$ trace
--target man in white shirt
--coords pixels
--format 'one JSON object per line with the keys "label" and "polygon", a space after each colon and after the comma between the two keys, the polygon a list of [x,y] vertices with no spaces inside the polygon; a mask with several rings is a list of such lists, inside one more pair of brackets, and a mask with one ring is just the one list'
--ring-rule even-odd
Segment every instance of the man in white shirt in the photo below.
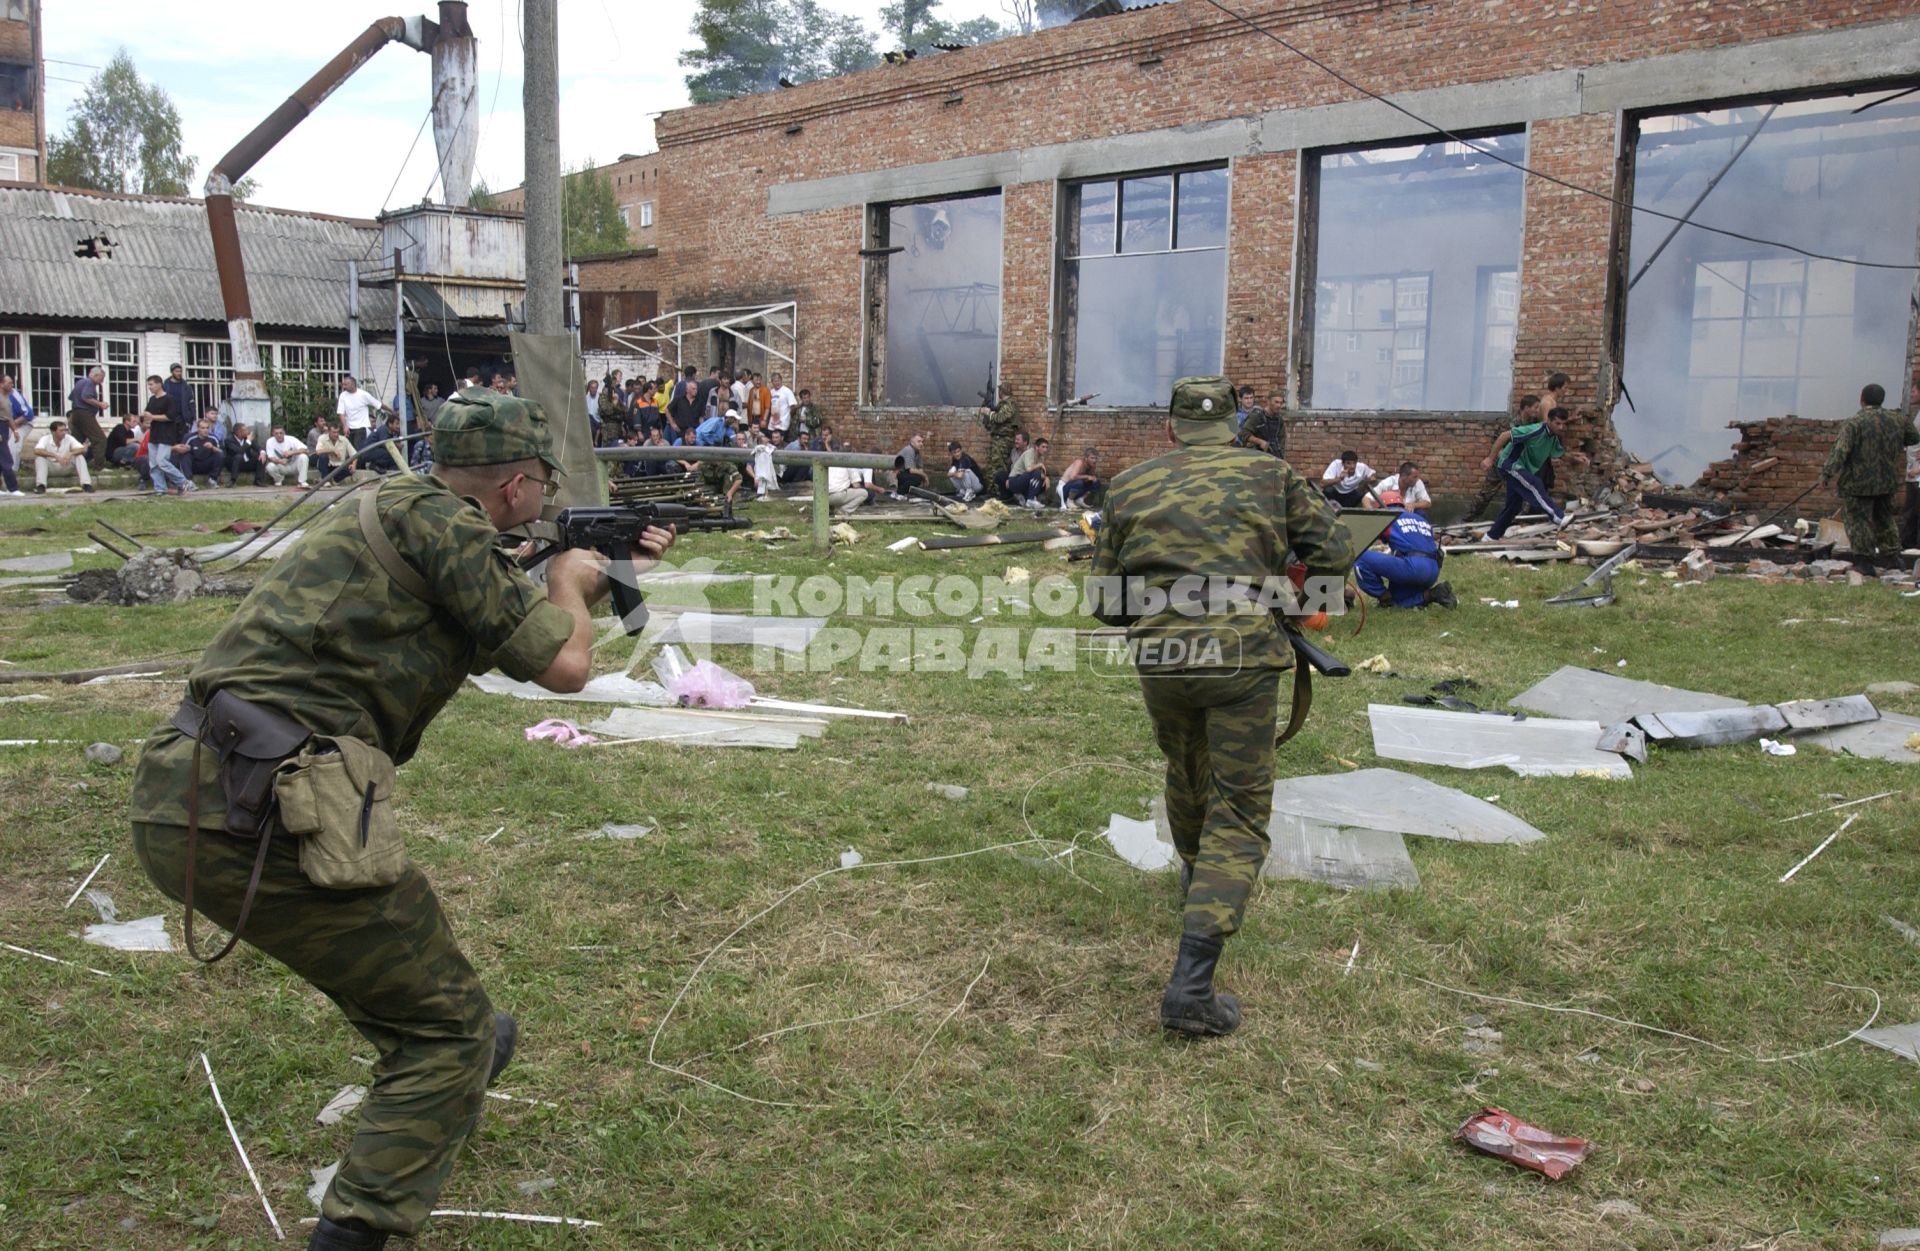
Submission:
{"label": "man in white shirt", "polygon": [[373,417],[382,407],[377,398],[360,387],[353,376],[347,374],[343,379],[336,410],[342,422],[347,438],[356,450],[365,445],[373,426]]}
{"label": "man in white shirt", "polygon": [[871,470],[832,466],[827,469],[828,501],[839,515],[850,514],[881,492],[873,485]]}
{"label": "man in white shirt", "polygon": [[[1394,503],[1406,511],[1424,513],[1431,508],[1430,494],[1415,462],[1401,462],[1398,472],[1376,483],[1366,498],[1366,506],[1373,509]],[[1396,499],[1388,501],[1388,494],[1396,495]]]}
{"label": "man in white shirt", "polygon": [[307,446],[302,440],[287,434],[284,425],[274,424],[271,436],[264,445],[267,473],[276,486],[284,485],[289,472],[294,473],[298,487],[307,488],[309,459]]}
{"label": "man in white shirt", "polygon": [[785,383],[781,374],[774,373],[771,397],[771,411],[768,423],[769,433],[775,435],[775,443],[783,443],[790,426],[791,411],[797,401],[794,393]]}
{"label": "man in white shirt", "polygon": [[51,424],[49,433],[40,437],[33,451],[35,470],[35,493],[44,495],[49,472],[75,472],[84,491],[90,493],[94,492],[84,444],[69,435],[66,421],[56,418]]}
{"label": "man in white shirt", "polygon": [[1356,452],[1349,450],[1330,462],[1322,476],[1323,494],[1342,507],[1357,507],[1362,506],[1368,485],[1376,478],[1374,470],[1359,459]]}

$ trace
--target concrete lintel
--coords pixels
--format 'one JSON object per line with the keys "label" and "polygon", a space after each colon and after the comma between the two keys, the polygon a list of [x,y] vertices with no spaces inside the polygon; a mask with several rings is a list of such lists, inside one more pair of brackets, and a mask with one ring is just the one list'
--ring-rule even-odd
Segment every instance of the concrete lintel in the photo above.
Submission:
{"label": "concrete lintel", "polygon": [[[1782,91],[1814,90],[1824,85],[1920,75],[1920,17],[1840,30],[1786,36],[1769,40],[1399,94],[1392,97],[1409,109],[1449,129],[1464,130],[1520,125],[1547,118],[1665,107],[1695,101]],[[1362,99],[1304,109],[1276,110],[1257,115],[776,185],[768,193],[769,216],[984,190],[1025,182],[1094,177],[1159,166],[1220,160],[1245,155],[1403,139],[1426,133],[1426,128],[1376,100]]]}

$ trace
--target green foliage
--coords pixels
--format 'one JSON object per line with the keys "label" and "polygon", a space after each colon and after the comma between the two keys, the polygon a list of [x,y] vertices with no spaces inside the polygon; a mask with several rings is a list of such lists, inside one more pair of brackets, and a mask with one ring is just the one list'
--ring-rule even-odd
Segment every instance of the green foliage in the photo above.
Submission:
{"label": "green foliage", "polygon": [[243,178],[232,184],[232,197],[236,203],[247,203],[257,199],[261,185],[256,178],[250,176]]}
{"label": "green foliage", "polygon": [[[103,191],[175,196],[187,196],[197,160],[182,153],[179,112],[164,89],[142,81],[129,54],[123,49],[96,75],[71,113],[67,133],[53,137],[49,144],[48,177],[51,183]],[[249,195],[258,188],[244,179]]]}
{"label": "green foliage", "polygon": [[590,157],[584,165],[564,175],[562,193],[563,253],[570,257],[624,250],[631,246],[627,227],[620,219],[618,202],[610,177],[596,168]]}
{"label": "green foliage", "polygon": [[883,29],[892,36],[900,48],[922,50],[937,46],[974,45],[987,43],[1019,33],[1019,29],[1003,26],[990,17],[983,16],[956,23],[947,22],[934,14],[941,0],[901,0],[881,7],[880,16]]}
{"label": "green foliage", "polygon": [[264,386],[272,403],[272,410],[276,420],[284,422],[290,434],[306,440],[316,417],[332,417],[336,411],[337,395],[330,377],[322,374],[301,372],[284,374],[267,361],[264,365]]}
{"label": "green foliage", "polygon": [[483,178],[477,178],[473,185],[467,201],[467,207],[484,210],[490,210],[496,207],[493,194]]}
{"label": "green foliage", "polygon": [[685,79],[693,102],[706,103],[773,89],[781,79],[797,84],[872,67],[879,62],[870,33],[859,20],[827,9],[815,0],[701,0],[691,28],[700,44],[682,53],[679,63],[690,71]]}

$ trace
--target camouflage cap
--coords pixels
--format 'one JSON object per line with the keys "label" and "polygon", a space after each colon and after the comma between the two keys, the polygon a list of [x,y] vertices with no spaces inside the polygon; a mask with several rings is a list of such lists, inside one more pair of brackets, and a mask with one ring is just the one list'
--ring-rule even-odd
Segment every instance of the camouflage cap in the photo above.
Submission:
{"label": "camouflage cap", "polygon": [[435,463],[451,467],[504,464],[538,457],[558,475],[565,473],[555,449],[546,417],[537,403],[490,391],[470,387],[449,398],[435,417],[430,438]]}
{"label": "camouflage cap", "polygon": [[1232,420],[1237,408],[1235,391],[1226,378],[1218,376],[1190,376],[1178,379],[1174,385],[1169,410],[1175,436],[1181,443],[1223,445],[1232,443],[1236,434]]}

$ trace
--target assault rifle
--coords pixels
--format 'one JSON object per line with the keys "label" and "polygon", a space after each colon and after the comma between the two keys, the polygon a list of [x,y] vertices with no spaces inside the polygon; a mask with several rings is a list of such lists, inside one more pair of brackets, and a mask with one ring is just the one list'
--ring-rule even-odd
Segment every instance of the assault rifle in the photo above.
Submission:
{"label": "assault rifle", "polygon": [[985,389],[977,394],[981,401],[982,407],[990,410],[996,408],[998,402],[994,364],[990,361],[987,371],[987,381]]}
{"label": "assault rifle", "polygon": [[648,526],[673,527],[677,533],[747,529],[752,523],[749,518],[733,516],[730,503],[717,509],[674,503],[642,502],[622,505],[572,507],[560,510],[551,522],[558,529],[559,539],[523,560],[522,568],[532,568],[557,552],[579,548],[595,550],[610,560],[609,578],[614,609],[629,636],[641,634],[647,622],[648,612],[632,571],[633,545]]}

